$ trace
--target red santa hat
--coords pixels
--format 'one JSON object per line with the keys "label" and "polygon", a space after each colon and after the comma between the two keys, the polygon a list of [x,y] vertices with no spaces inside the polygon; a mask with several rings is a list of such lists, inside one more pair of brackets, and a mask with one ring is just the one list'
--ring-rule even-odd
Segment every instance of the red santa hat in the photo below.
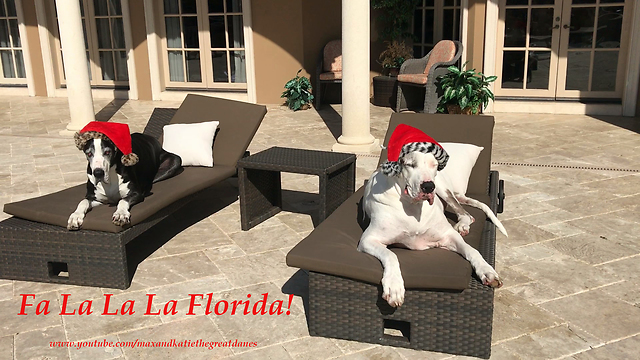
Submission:
{"label": "red santa hat", "polygon": [[389,176],[397,176],[401,171],[401,167],[398,161],[405,155],[411,152],[416,151],[433,154],[438,162],[438,170],[442,170],[446,166],[449,156],[441,145],[432,138],[420,130],[405,124],[399,124],[395,129],[390,138],[387,148],[387,161],[381,165],[382,172]]}
{"label": "red santa hat", "polygon": [[91,139],[106,139],[111,141],[123,154],[121,161],[126,166],[130,166],[135,165],[138,161],[138,156],[132,152],[132,143],[129,128],[127,124],[111,122],[102,122],[94,121],[89,123],[82,129],[73,136],[78,149],[83,150],[87,142]]}

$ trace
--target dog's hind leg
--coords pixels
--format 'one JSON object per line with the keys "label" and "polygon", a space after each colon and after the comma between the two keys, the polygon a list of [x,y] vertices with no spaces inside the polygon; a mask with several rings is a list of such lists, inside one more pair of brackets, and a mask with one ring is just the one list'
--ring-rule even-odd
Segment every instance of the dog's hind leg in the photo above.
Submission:
{"label": "dog's hind leg", "polygon": [[181,159],[178,155],[162,150],[160,154],[160,165],[153,182],[154,183],[170,178],[178,174],[182,168],[182,164]]}
{"label": "dog's hind leg", "polygon": [[84,218],[87,212],[93,208],[102,204],[99,202],[94,200],[90,200],[85,198],[79,203],[76,209],[70,216],[68,220],[67,229],[70,230],[79,230],[83,223]]}
{"label": "dog's hind leg", "polygon": [[452,210],[456,214],[458,221],[453,227],[460,235],[464,236],[468,235],[470,230],[470,226],[475,220],[462,206],[452,192],[449,189],[439,190],[437,186],[436,189],[437,195],[441,197]]}
{"label": "dog's hind leg", "polygon": [[471,198],[464,195],[457,194],[456,197],[458,201],[462,204],[469,205],[480,209],[484,211],[485,213],[503,235],[508,236],[507,232],[503,225],[497,217],[489,207],[485,204],[475,199]]}
{"label": "dog's hind leg", "polygon": [[405,292],[404,283],[396,254],[391,251],[374,236],[371,235],[370,226],[364,233],[358,245],[358,251],[369,254],[377,258],[381,263],[383,267],[383,276],[381,282],[383,290],[382,298],[386,301],[393,307],[398,307],[403,304]]}
{"label": "dog's hind leg", "polygon": [[498,288],[502,286],[502,282],[494,268],[489,264],[486,261],[477,250],[465,242],[463,238],[456,232],[450,229],[444,236],[443,246],[449,250],[459,253],[470,262],[477,275],[484,285]]}

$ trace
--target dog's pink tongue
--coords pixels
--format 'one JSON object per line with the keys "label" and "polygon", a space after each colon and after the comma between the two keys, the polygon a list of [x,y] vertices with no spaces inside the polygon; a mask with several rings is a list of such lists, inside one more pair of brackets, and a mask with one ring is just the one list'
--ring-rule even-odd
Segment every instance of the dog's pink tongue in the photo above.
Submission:
{"label": "dog's pink tongue", "polygon": [[429,193],[425,196],[427,197],[427,201],[428,201],[430,205],[433,205],[434,200],[435,196],[433,192],[431,193]]}

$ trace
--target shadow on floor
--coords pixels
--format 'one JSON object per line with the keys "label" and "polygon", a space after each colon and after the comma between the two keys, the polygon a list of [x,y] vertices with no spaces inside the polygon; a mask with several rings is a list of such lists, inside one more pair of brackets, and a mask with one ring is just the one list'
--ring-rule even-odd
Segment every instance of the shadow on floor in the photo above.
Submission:
{"label": "shadow on floor", "polygon": [[342,117],[333,107],[328,104],[324,104],[320,110],[316,110],[326,125],[335,139],[337,140],[342,133]]}
{"label": "shadow on floor", "polygon": [[282,286],[281,290],[284,294],[298,296],[302,298],[305,316],[308,324],[309,318],[309,276],[307,271],[300,269]]}
{"label": "shadow on floor", "polygon": [[175,236],[191,226],[195,224],[230,205],[238,199],[238,191],[237,187],[233,185],[236,179],[230,179],[204,191],[196,198],[163,220],[158,224],[126,245],[127,256],[130,280],[133,279],[137,266],[154,252],[161,247]]}
{"label": "shadow on floor", "polygon": [[126,99],[115,99],[112,101],[99,111],[95,116],[95,120],[105,122],[110,120],[117,112],[128,100]]}
{"label": "shadow on floor", "polygon": [[627,130],[640,134],[640,117],[631,117],[613,116],[593,115],[589,115],[593,118]]}

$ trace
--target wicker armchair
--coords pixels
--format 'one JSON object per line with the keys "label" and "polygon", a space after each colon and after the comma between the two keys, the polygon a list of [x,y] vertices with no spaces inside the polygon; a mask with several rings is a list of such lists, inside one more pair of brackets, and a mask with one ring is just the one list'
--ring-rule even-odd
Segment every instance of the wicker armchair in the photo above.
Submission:
{"label": "wicker armchair", "polygon": [[398,77],[398,86],[396,108],[396,112],[408,109],[405,91],[412,87],[425,88],[425,93],[424,104],[422,112],[427,113],[435,113],[437,108],[438,103],[442,95],[437,93],[436,81],[438,77],[447,73],[447,68],[458,61],[462,52],[462,45],[459,41],[443,40],[438,42],[430,52],[424,57],[420,59],[410,59],[404,62],[400,69]]}
{"label": "wicker armchair", "polygon": [[342,40],[332,40],[326,44],[320,53],[317,65],[315,77],[316,78],[315,89],[315,105],[316,109],[320,109],[323,97],[324,87],[325,89],[327,84],[341,84],[342,80]]}

